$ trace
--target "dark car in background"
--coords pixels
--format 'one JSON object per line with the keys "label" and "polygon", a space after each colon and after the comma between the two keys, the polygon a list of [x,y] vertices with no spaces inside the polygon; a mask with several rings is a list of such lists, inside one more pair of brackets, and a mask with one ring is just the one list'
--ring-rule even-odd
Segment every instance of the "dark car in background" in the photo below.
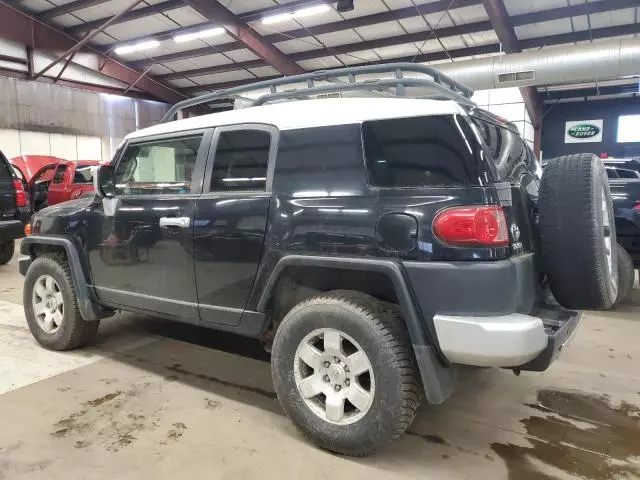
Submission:
{"label": "dark car in background", "polygon": [[0,265],[8,263],[11,259],[13,255],[15,247],[15,239],[19,238],[23,236],[25,223],[29,220],[31,213],[29,198],[28,194],[25,190],[23,181],[18,176],[5,156],[0,151]]}

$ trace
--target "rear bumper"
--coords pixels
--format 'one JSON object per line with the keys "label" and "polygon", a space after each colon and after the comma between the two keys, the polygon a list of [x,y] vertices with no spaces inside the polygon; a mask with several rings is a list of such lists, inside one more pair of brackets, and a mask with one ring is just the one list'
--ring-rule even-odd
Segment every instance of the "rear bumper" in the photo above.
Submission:
{"label": "rear bumper", "polygon": [[538,283],[538,276],[533,254],[525,254],[504,261],[485,262],[403,262],[406,272],[424,321],[437,350],[450,363],[486,367],[503,367],[537,371],[545,370],[558,355],[575,330],[581,317],[580,313],[543,303],[544,295]]}
{"label": "rear bumper", "polygon": [[7,221],[0,221],[0,242],[2,243],[11,241],[24,236],[24,223],[18,220],[11,220]]}
{"label": "rear bumper", "polygon": [[547,369],[574,333],[581,317],[581,313],[554,307],[539,308],[532,316],[516,313],[500,316],[490,316],[486,317],[470,316],[435,315],[434,322],[441,350],[450,362],[461,364],[485,367],[502,367],[517,368],[521,370],[542,371]]}

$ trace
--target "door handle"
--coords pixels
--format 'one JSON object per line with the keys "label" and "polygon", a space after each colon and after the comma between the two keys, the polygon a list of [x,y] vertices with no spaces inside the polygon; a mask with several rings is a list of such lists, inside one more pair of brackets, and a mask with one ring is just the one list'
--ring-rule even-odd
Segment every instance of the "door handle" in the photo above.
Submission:
{"label": "door handle", "polygon": [[159,220],[160,227],[172,227],[189,228],[191,221],[190,217],[161,217]]}

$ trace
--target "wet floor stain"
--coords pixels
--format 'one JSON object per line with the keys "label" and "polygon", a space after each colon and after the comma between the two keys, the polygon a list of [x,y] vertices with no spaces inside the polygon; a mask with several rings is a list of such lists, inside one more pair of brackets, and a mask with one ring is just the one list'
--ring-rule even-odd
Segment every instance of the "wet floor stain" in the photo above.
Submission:
{"label": "wet floor stain", "polygon": [[430,434],[421,434],[409,431],[405,433],[408,435],[415,436],[421,438],[427,442],[435,444],[449,446],[450,444],[444,438],[438,435]]}
{"label": "wet floor stain", "polygon": [[556,390],[540,390],[537,395],[537,403],[527,405],[544,415],[535,415],[522,420],[532,446],[492,443],[492,450],[504,460],[509,471],[509,480],[547,480],[558,478],[541,470],[540,465],[550,466],[549,470],[562,471],[569,475],[596,480],[623,480],[640,478],[640,407],[626,402],[613,406],[608,396]]}
{"label": "wet floor stain", "polygon": [[86,406],[97,407],[109,401],[110,401],[119,396],[124,392],[121,391],[117,391],[103,396],[99,398],[85,402],[86,403],[82,404]]}

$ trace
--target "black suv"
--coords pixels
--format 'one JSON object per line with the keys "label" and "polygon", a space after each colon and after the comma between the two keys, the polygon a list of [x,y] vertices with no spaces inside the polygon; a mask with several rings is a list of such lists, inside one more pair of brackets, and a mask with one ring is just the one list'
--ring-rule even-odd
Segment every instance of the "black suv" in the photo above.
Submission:
{"label": "black suv", "polygon": [[2,152],[0,152],[0,266],[9,262],[13,256],[15,247],[15,240],[24,236],[24,228],[30,216],[29,200],[23,183],[16,175],[11,165]]}
{"label": "black suv", "polygon": [[[424,393],[429,403],[441,403],[454,391],[459,365],[541,371],[549,366],[575,330],[581,315],[574,309],[610,307],[616,296],[617,274],[612,206],[605,168],[592,154],[557,159],[540,178],[541,168],[513,126],[473,105],[470,90],[426,66],[394,64],[312,73],[219,92],[180,103],[167,112],[168,120],[180,109],[238,95],[255,98],[252,107],[163,123],[128,135],[110,166],[100,166],[94,173],[96,195],[44,209],[32,218],[32,235],[22,242],[20,272],[25,275],[24,306],[30,330],[47,349],[67,350],[92,340],[102,319],[117,309],[136,311],[261,339],[271,349],[273,380],[281,406],[303,432],[324,448],[350,455],[364,455],[403,433],[411,423]],[[356,89],[368,91],[369,98],[296,99],[339,91],[346,95]],[[413,89],[436,91],[436,99],[388,98],[392,92],[401,97]],[[300,88],[281,92],[276,87],[294,84]]]}

